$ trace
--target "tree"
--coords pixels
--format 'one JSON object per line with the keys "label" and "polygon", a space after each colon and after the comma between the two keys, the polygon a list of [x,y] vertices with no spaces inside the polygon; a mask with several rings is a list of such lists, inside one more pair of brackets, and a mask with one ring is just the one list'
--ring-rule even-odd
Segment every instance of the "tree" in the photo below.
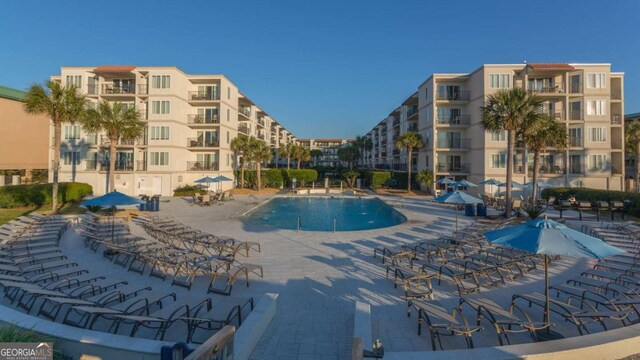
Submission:
{"label": "tree", "polygon": [[293,156],[296,160],[297,164],[297,169],[300,169],[302,161],[308,161],[310,158],[310,150],[299,145],[295,145],[294,148],[293,152]]}
{"label": "tree", "polygon": [[534,201],[537,197],[538,178],[540,165],[540,157],[542,152],[548,147],[556,147],[560,149],[566,148],[568,144],[568,134],[565,126],[549,116],[540,114],[531,114],[529,118],[525,119],[520,136],[526,147],[530,149],[534,153],[533,168],[533,178],[532,197]]}
{"label": "tree", "polygon": [[353,163],[359,156],[359,152],[358,147],[350,143],[349,145],[342,147],[337,150],[337,155],[340,161],[346,162],[350,170],[354,169],[353,168]]}
{"label": "tree", "polygon": [[295,146],[297,146],[297,145],[291,142],[282,147],[279,148],[279,155],[287,158],[287,169],[290,169],[290,160],[293,155]]}
{"label": "tree", "polygon": [[416,181],[419,183],[423,184],[427,187],[429,192],[431,192],[431,187],[433,184],[434,180],[433,173],[430,171],[426,170],[422,170],[416,174]]}
{"label": "tree", "polygon": [[352,170],[351,170],[344,172],[342,175],[346,181],[348,186],[351,188],[354,188],[357,179],[360,175],[360,173],[356,171]]}
{"label": "tree", "polygon": [[109,187],[110,191],[114,191],[115,187],[115,171],[116,147],[119,140],[134,140],[144,136],[146,123],[140,120],[139,113],[134,107],[125,107],[119,102],[110,103],[106,101],[100,101],[95,109],[89,109],[82,121],[83,127],[87,131],[95,133],[104,132],[109,140],[110,145],[109,156]]}
{"label": "tree", "polygon": [[28,91],[26,97],[24,107],[25,111],[30,114],[45,114],[49,116],[54,128],[53,160],[52,169],[53,173],[52,194],[52,207],[53,211],[57,211],[58,203],[58,189],[60,158],[61,128],[63,123],[73,123],[81,118],[86,108],[86,98],[78,92],[75,86],[63,87],[59,82],[47,81],[44,87],[39,84],[33,84]]}
{"label": "tree", "polygon": [[314,149],[310,151],[310,155],[313,160],[314,164],[314,166],[317,165],[317,161],[324,155],[324,151],[318,149]]}
{"label": "tree", "polygon": [[625,128],[625,139],[627,151],[631,152],[635,152],[635,176],[636,180],[635,185],[635,191],[640,191],[640,120],[636,120],[628,124]]}
{"label": "tree", "polygon": [[424,147],[423,139],[416,132],[409,131],[400,135],[396,140],[395,145],[397,149],[405,148],[407,152],[407,159],[408,181],[408,185],[407,190],[411,192],[411,185],[412,163],[412,156],[414,151]]}
{"label": "tree", "polygon": [[505,217],[511,217],[512,207],[513,156],[515,152],[515,139],[516,133],[522,129],[524,120],[541,113],[543,101],[543,99],[535,94],[531,95],[521,88],[500,90],[493,94],[487,96],[485,100],[485,105],[481,107],[482,115],[482,125],[486,132],[498,132],[507,131],[507,147]]}
{"label": "tree", "polygon": [[352,143],[358,148],[361,159],[361,165],[364,166],[365,160],[365,154],[367,151],[371,151],[373,147],[373,143],[371,139],[366,137],[360,136],[356,136],[355,141]]}
{"label": "tree", "polygon": [[230,142],[231,149],[236,153],[236,157],[242,156],[242,160],[240,164],[240,187],[243,188],[244,186],[244,179],[246,164],[248,160],[250,161],[251,157],[249,153],[250,149],[249,145],[250,141],[248,136],[243,135],[239,135]]}
{"label": "tree", "polygon": [[259,192],[261,189],[261,166],[262,162],[269,162],[272,158],[272,153],[270,148],[267,144],[262,141],[258,140],[254,138],[251,138],[250,143],[250,156],[256,163],[257,175],[256,173],[257,181],[257,191]]}

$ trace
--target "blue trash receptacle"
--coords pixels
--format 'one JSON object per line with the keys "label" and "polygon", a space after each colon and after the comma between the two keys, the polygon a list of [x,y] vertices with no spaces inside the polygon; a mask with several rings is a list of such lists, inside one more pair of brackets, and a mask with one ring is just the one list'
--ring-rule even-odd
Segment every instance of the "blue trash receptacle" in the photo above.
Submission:
{"label": "blue trash receptacle", "polygon": [[160,210],[159,203],[159,196],[155,195],[157,196],[153,196],[153,210],[151,210],[156,212]]}
{"label": "blue trash receptacle", "polygon": [[477,204],[477,208],[476,206],[477,212],[477,216],[487,216],[487,210],[485,205],[483,204]]}
{"label": "blue trash receptacle", "polygon": [[474,204],[466,204],[465,207],[465,216],[475,216],[475,208]]}
{"label": "blue trash receptacle", "polygon": [[148,211],[148,205],[149,203],[148,198],[146,195],[142,195],[144,196],[141,196],[141,201],[145,202],[144,203],[139,205],[139,210],[142,211]]}

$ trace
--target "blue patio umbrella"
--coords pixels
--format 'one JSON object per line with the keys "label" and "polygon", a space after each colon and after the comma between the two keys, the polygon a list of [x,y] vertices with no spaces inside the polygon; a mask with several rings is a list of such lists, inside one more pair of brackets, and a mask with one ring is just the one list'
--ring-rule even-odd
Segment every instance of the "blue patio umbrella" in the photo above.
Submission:
{"label": "blue patio umbrella", "polygon": [[[523,185],[517,182],[513,181],[512,182],[512,188],[522,188]],[[507,185],[507,183],[506,182],[502,182],[496,185],[499,187],[506,187]]]}
{"label": "blue patio umbrella", "polygon": [[455,212],[456,214],[456,228],[455,232],[457,233],[458,227],[458,212],[457,205],[462,204],[474,204],[483,203],[483,200],[472,196],[458,190],[453,191],[455,192],[448,193],[435,198],[433,200],[438,202],[450,204],[456,204]]}
{"label": "blue patio umbrella", "polygon": [[478,183],[484,185],[489,185],[491,194],[494,195],[493,190],[493,186],[496,185],[500,184],[501,183],[497,180],[492,178]]}
{"label": "blue patio umbrella", "polygon": [[453,184],[451,184],[455,187],[475,187],[479,186],[475,184],[466,180],[462,180],[457,182],[456,182]]}
{"label": "blue patio umbrella", "polygon": [[210,183],[216,183],[219,181],[214,178],[207,176],[206,177],[193,181],[196,183],[203,184],[207,184],[207,190],[209,187]]}
{"label": "blue patio umbrella", "polygon": [[549,299],[548,255],[558,255],[563,256],[599,259],[624,253],[626,251],[610,245],[597,238],[590,236],[549,219],[545,216],[522,224],[491,231],[484,233],[488,240],[493,244],[536,254],[544,254],[545,268],[545,293],[546,301],[544,314],[547,325],[550,317]]}
{"label": "blue patio umbrella", "polygon": [[231,179],[223,175],[220,175],[214,178],[215,182],[219,183],[225,181],[233,181],[233,179]]}
{"label": "blue patio umbrella", "polygon": [[117,191],[113,191],[104,195],[87,200],[83,201],[80,205],[85,207],[90,206],[110,207],[113,208],[112,225],[112,240],[114,236],[114,226],[115,210],[116,206],[137,205],[144,204],[145,202],[141,200],[127,195]]}
{"label": "blue patio umbrella", "polygon": [[435,184],[442,184],[446,185],[455,183],[455,181],[445,177],[436,181]]}

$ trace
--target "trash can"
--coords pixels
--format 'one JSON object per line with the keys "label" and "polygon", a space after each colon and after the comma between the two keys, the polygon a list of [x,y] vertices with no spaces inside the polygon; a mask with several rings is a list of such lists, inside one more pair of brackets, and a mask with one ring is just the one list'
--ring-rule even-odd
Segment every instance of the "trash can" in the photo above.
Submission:
{"label": "trash can", "polygon": [[476,206],[477,212],[477,216],[481,216],[486,217],[487,215],[487,210],[485,205],[483,204],[477,204],[477,208]]}
{"label": "trash can", "polygon": [[160,210],[159,205],[159,201],[160,197],[157,195],[156,195],[152,197],[152,204],[153,210],[151,210],[156,212]]}
{"label": "trash can", "polygon": [[141,201],[145,202],[144,203],[139,205],[139,210],[142,211],[148,211],[148,205],[149,203],[148,196],[144,195],[142,196],[141,197]]}
{"label": "trash can", "polygon": [[474,204],[466,204],[465,207],[465,216],[475,216],[475,208]]}

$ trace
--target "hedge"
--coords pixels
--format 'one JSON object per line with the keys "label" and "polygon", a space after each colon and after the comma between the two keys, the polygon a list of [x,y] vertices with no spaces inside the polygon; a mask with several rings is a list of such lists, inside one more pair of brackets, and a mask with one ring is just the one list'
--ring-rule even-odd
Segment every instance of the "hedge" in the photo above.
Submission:
{"label": "hedge", "polygon": [[282,172],[285,182],[288,186],[292,186],[292,179],[296,179],[300,187],[304,187],[306,183],[311,182],[315,182],[318,177],[318,171],[311,169],[288,169],[290,170],[283,169]]}
{"label": "hedge", "polygon": [[271,169],[262,172],[262,185],[267,187],[274,188],[281,188],[284,183],[284,175],[280,169]]}
{"label": "hedge", "polygon": [[179,187],[174,190],[174,192],[173,196],[178,197],[187,196],[191,196],[197,193],[203,194],[207,191],[203,190],[199,187],[192,185],[185,185]]}
{"label": "hedge", "polygon": [[[0,208],[10,208],[22,206],[40,206],[52,203],[52,184],[48,184],[36,184],[8,186],[0,187]],[[71,182],[72,183],[59,183],[58,197],[58,201],[62,203],[81,200],[86,196],[93,193],[92,187],[88,184]]]}
{"label": "hedge", "polygon": [[602,201],[622,201],[629,200],[631,203],[628,209],[630,214],[637,217],[640,216],[640,193],[635,193],[619,191],[614,191],[594,189],[584,188],[560,187],[543,189],[541,195],[545,200],[552,196],[558,199],[566,199],[570,196],[574,196],[579,201],[587,201],[591,202]]}
{"label": "hedge", "polygon": [[385,171],[370,171],[365,175],[371,189],[377,189],[381,187],[386,185],[391,180],[392,176],[391,172]]}

